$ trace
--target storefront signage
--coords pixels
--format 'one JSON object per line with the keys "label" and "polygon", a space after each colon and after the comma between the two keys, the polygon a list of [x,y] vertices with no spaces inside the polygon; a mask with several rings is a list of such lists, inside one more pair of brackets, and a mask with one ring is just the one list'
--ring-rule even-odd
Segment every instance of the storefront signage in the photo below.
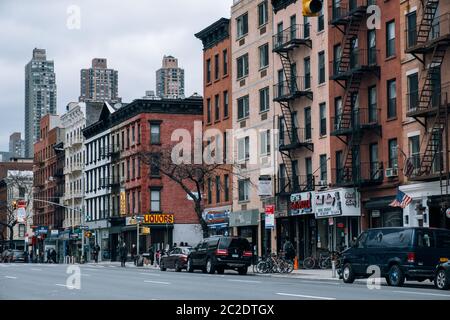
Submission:
{"label": "storefront signage", "polygon": [[226,207],[214,208],[209,209],[205,209],[203,216],[204,221],[206,222],[209,228],[225,227],[228,225],[229,221],[229,217],[231,209],[231,205]]}
{"label": "storefront signage", "polygon": [[144,224],[174,224],[174,214],[147,214],[145,215],[144,216]]}
{"label": "storefront signage", "polygon": [[265,208],[265,229],[273,229],[275,226],[275,214],[274,216],[275,210],[275,205],[266,205]]}
{"label": "storefront signage", "polygon": [[26,217],[26,212],[25,207],[19,207],[17,210],[17,219],[18,223],[25,223]]}
{"label": "storefront signage", "polygon": [[250,226],[254,225],[258,225],[259,215],[260,215],[259,210],[255,209],[253,210],[247,210],[234,212],[230,213],[230,224],[229,222],[230,227]]}
{"label": "storefront signage", "polygon": [[341,188],[332,190],[320,192],[316,192],[314,198],[313,210],[315,213],[316,218],[322,218],[340,216],[361,216],[360,197],[359,192],[353,189]]}
{"label": "storefront signage", "polygon": [[51,236],[54,237],[58,237],[59,233],[59,230],[51,230]]}
{"label": "storefront signage", "polygon": [[120,215],[126,215],[126,195],[125,191],[121,191],[120,194]]}
{"label": "storefront signage", "polygon": [[48,226],[38,226],[36,230],[35,231],[36,235],[47,234],[48,232]]}
{"label": "storefront signage", "polygon": [[313,213],[312,202],[313,197],[313,193],[311,192],[303,192],[305,193],[292,194],[290,200],[290,215],[296,215],[309,214]]}
{"label": "storefront signage", "polygon": [[260,177],[258,183],[258,195],[261,196],[271,196],[272,194],[272,181],[270,177]]}

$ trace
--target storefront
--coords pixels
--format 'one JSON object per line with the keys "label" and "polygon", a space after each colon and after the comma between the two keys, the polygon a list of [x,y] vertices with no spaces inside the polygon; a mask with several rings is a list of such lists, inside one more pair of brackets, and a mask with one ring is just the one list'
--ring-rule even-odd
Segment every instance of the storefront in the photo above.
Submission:
{"label": "storefront", "polygon": [[312,201],[314,198],[314,192],[304,192],[302,193],[292,194],[290,198],[289,223],[293,235],[290,239],[296,250],[296,255],[300,261],[303,261],[305,258],[315,254],[316,223],[313,211]]}
{"label": "storefront", "polygon": [[252,210],[242,210],[244,211],[231,212],[229,218],[229,226],[234,227],[236,231],[235,231],[234,235],[242,237],[247,239],[252,246],[254,255],[257,256],[259,243],[258,234],[258,227],[260,219],[260,213],[258,209],[254,209]]}
{"label": "storefront", "polygon": [[205,209],[203,215],[204,220],[208,226],[208,236],[218,235],[222,235],[227,236],[230,234],[229,225],[229,218],[231,210],[231,206],[222,206],[224,207],[209,208]]}
{"label": "storefront", "polygon": [[445,216],[445,212],[446,208],[441,208],[441,193],[439,180],[434,182],[417,183],[400,186],[399,189],[413,199],[408,206],[403,209],[403,226],[409,226],[437,227],[450,229],[450,219]]}
{"label": "storefront", "polygon": [[371,199],[363,204],[363,208],[364,208],[369,217],[369,228],[390,227],[399,227],[403,226],[403,210],[398,207],[391,207],[390,203],[395,200],[395,194],[394,196],[380,197]]}
{"label": "storefront", "polygon": [[336,250],[341,251],[349,247],[354,239],[359,235],[360,229],[361,210],[360,195],[356,189],[344,188],[340,188],[327,191],[316,192],[314,198],[313,210],[317,221],[317,248],[332,251]]}
{"label": "storefront", "polygon": [[103,220],[92,221],[86,222],[89,237],[85,237],[85,254],[89,262],[94,259],[94,248],[97,244],[100,248],[100,253],[98,259],[100,261],[109,259],[110,251],[109,230],[110,224],[107,220],[103,219]]}

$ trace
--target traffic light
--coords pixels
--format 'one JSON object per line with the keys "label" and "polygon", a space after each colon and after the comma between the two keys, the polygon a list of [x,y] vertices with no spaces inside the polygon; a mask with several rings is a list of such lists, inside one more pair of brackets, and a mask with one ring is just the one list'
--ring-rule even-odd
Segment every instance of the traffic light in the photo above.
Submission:
{"label": "traffic light", "polygon": [[310,17],[319,16],[323,6],[323,0],[301,0],[303,1],[302,8],[303,8],[302,12],[303,16]]}

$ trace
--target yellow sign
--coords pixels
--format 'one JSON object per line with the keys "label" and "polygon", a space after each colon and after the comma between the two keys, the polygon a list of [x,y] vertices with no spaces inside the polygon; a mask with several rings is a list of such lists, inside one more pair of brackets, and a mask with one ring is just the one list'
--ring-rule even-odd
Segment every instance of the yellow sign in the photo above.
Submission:
{"label": "yellow sign", "polygon": [[140,233],[144,235],[149,234],[150,234],[150,228],[148,227],[143,227],[142,226],[141,231]]}
{"label": "yellow sign", "polygon": [[120,215],[126,215],[126,195],[125,191],[121,191],[120,194]]}
{"label": "yellow sign", "polygon": [[173,224],[174,222],[174,214],[147,214],[145,215],[144,216],[144,223],[147,224]]}
{"label": "yellow sign", "polygon": [[443,263],[449,261],[449,259],[447,258],[440,258],[440,262]]}

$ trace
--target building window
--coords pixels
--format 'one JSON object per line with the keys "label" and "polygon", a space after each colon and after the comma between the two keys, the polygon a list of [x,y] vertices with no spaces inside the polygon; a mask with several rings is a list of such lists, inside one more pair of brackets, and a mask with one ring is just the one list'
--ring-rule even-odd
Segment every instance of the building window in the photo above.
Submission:
{"label": "building window", "polygon": [[236,18],[237,30],[237,39],[238,39],[244,36],[248,33],[248,13],[246,13]]}
{"label": "building window", "polygon": [[126,179],[129,180],[130,178],[130,159],[127,159],[127,165],[126,163],[127,168],[127,172]]}
{"label": "building window", "polygon": [[137,162],[137,178],[140,178],[141,176],[141,164],[140,157],[138,157]]}
{"label": "building window", "polygon": [[207,100],[207,121],[206,121],[208,124],[211,123],[211,111],[212,113],[211,104],[211,100],[209,97]]}
{"label": "building window", "polygon": [[342,158],[343,158],[343,153],[340,149],[340,151],[336,151],[335,157],[336,177],[336,181],[337,183],[341,183],[343,182],[344,174]]}
{"label": "building window", "polygon": [[215,183],[216,199],[216,203],[220,203],[221,202],[220,195],[221,188],[220,183],[221,183],[220,180],[220,176],[216,176]]}
{"label": "building window", "polygon": [[[130,130],[129,126],[126,130],[126,148],[128,149],[130,146]],[[100,144],[99,145],[100,147]]]}
{"label": "building window", "polygon": [[265,44],[259,47],[259,68],[262,69],[269,66],[269,47],[268,43]]}
{"label": "building window", "polygon": [[327,134],[326,119],[326,103],[321,103],[319,104],[320,118],[320,134],[321,136],[325,136]]}
{"label": "building window", "polygon": [[416,110],[418,106],[419,97],[418,82],[419,84],[418,76],[418,72],[407,76],[407,80],[408,92],[407,91],[408,110]]}
{"label": "building window", "polygon": [[388,118],[392,118],[396,117],[396,92],[396,81],[394,78],[393,80],[389,80],[387,83],[387,87],[388,105]]}
{"label": "building window", "polygon": [[269,130],[265,130],[260,132],[260,155],[263,156],[269,156],[271,152],[271,146],[270,148],[271,138],[271,134],[270,128]]}
{"label": "building window", "polygon": [[207,83],[210,83],[211,81],[211,59],[208,59],[206,62],[206,79]]}
{"label": "building window", "polygon": [[228,91],[224,91],[223,94],[224,111],[224,118],[227,118],[229,115],[229,98]]}
{"label": "building window", "polygon": [[150,198],[151,203],[150,207],[152,212],[160,212],[161,210],[161,191],[159,188],[158,190],[154,189],[152,190],[151,188],[150,193]]}
{"label": "building window", "polygon": [[138,208],[138,212],[141,213],[141,192],[139,189],[137,193]]}
{"label": "building window", "polygon": [[[304,109],[305,133],[305,138],[306,140],[310,140],[312,137],[312,128],[311,111],[311,107],[308,107]],[[297,126],[296,126],[297,128],[299,127]]]}
{"label": "building window", "polygon": [[212,180],[213,179],[209,178],[207,180],[207,185],[208,191],[207,189],[208,195],[208,204],[211,204],[212,202]]}
{"label": "building window", "polygon": [[268,22],[268,5],[267,1],[264,1],[258,5],[258,26],[260,27],[264,25]]}
{"label": "building window", "polygon": [[237,119],[240,120],[248,117],[249,115],[249,96],[247,95],[237,100],[238,108],[238,114]]}
{"label": "building window", "polygon": [[407,22],[407,44],[408,48],[415,46],[417,43],[417,14],[415,10],[414,12],[412,12],[406,16]]}
{"label": "building window", "polygon": [[409,137],[409,155],[412,162],[414,166],[414,172],[416,173],[420,171],[420,142],[419,135],[415,136]]}
{"label": "building window", "polygon": [[304,83],[305,89],[309,89],[311,84],[311,77],[310,62],[310,58],[308,57],[307,56],[304,60]]}
{"label": "building window", "polygon": [[[141,142],[141,126],[142,125],[138,124],[137,129],[137,144],[140,144]],[[114,136],[113,139],[113,143],[112,143],[114,146]]]}
{"label": "building window", "polygon": [[219,62],[219,56],[217,53],[214,58],[215,62],[215,80],[218,80],[219,78],[220,69]]}
{"label": "building window", "polygon": [[264,88],[259,91],[260,101],[260,112],[265,112],[269,110],[269,102],[270,104],[269,95],[269,87],[265,87],[267,88]]}
{"label": "building window", "polygon": [[131,140],[133,146],[135,143],[135,137],[136,139],[135,132],[135,126],[132,126],[131,129],[132,135],[132,139]]}
{"label": "building window", "polygon": [[323,180],[326,185],[327,181],[327,156],[326,154],[322,154],[321,156],[320,154],[320,179],[322,182]]}
{"label": "building window", "polygon": [[378,113],[377,110],[377,93],[376,86],[371,86],[373,87],[369,87],[368,91],[369,113],[369,122],[372,123],[377,122]]}
{"label": "building window", "polygon": [[161,143],[160,138],[160,124],[152,124],[150,125],[151,133],[151,144],[159,144]]}
{"label": "building window", "polygon": [[303,24],[304,30],[304,38],[307,39],[310,37],[310,27],[309,18],[306,16],[304,16],[304,26]]}
{"label": "building window", "polygon": [[225,48],[225,50],[223,50],[223,74],[224,76],[228,74],[228,52]]}
{"label": "building window", "polygon": [[249,179],[238,180],[238,200],[241,201],[248,201],[249,199]]}
{"label": "building window", "polygon": [[135,172],[136,174],[136,160],[134,157],[132,160],[132,179],[134,180],[136,177]]}
{"label": "building window", "polygon": [[395,44],[395,21],[391,21],[386,23],[386,57],[390,57],[395,55],[395,49],[396,51]]}
{"label": "building window", "polygon": [[319,66],[319,84],[321,84],[325,82],[325,55],[324,51],[322,51],[318,53]]}
{"label": "building window", "polygon": [[398,168],[398,156],[397,139],[390,139],[388,142],[388,146],[389,150],[388,151],[389,157],[388,162],[389,168]]}
{"label": "building window", "polygon": [[229,201],[229,193],[230,189],[229,180],[229,175],[227,174],[225,175],[224,176],[224,195],[225,201]]}
{"label": "building window", "polygon": [[238,140],[238,161],[240,162],[245,161],[249,159],[249,136],[248,136]]}
{"label": "building window", "polygon": [[151,158],[150,173],[152,177],[159,177],[160,175],[160,154],[154,153],[152,155],[151,153]]}
{"label": "building window", "polygon": [[248,54],[244,54],[244,55],[238,58],[237,59],[237,79],[243,78],[243,77],[247,76],[249,71],[248,58]]}
{"label": "building window", "polygon": [[218,121],[220,118],[220,97],[217,93],[217,95],[215,95],[215,121]]}
{"label": "building window", "polygon": [[324,21],[323,6],[319,16],[318,17],[318,27],[317,31],[319,32],[324,30]]}

